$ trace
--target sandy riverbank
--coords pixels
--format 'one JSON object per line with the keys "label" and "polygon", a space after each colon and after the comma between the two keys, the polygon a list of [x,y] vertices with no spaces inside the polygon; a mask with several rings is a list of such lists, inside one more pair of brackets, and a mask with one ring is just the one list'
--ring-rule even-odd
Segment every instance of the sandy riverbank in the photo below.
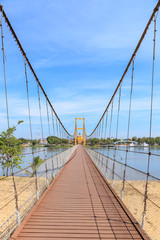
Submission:
{"label": "sandy riverbank", "polygon": [[[159,209],[160,203],[160,183],[155,181],[150,181],[148,185],[148,198],[152,200],[147,200],[147,209],[145,223],[144,227],[149,236],[154,240],[159,240],[160,232],[160,207]],[[15,221],[17,217],[16,213],[16,206],[15,202],[14,193],[13,181],[11,177],[7,177],[9,178],[0,181],[0,226],[7,221],[6,225],[3,226],[0,231],[2,232],[7,226]],[[140,224],[142,221],[142,214],[144,206],[144,201],[145,181],[128,181],[125,186],[124,197],[123,199],[125,204],[135,218]],[[20,213],[21,215],[30,208],[31,204],[32,206],[36,200],[36,192],[35,179],[27,177],[15,177],[16,184],[18,196],[19,198],[18,203],[20,207]],[[113,187],[120,197],[121,195],[122,181],[114,180]],[[39,181],[39,186],[43,192],[46,186],[46,179],[42,177]],[[9,219],[10,215],[12,217]]]}
{"label": "sandy riverbank", "polygon": [[[156,181],[149,181],[148,186],[148,198],[146,207],[147,207],[145,220],[144,229],[148,234],[151,238],[153,240],[159,240],[160,232],[160,182]],[[145,181],[127,181],[125,185],[125,188],[123,197],[123,201],[132,214],[135,218],[141,225],[142,222],[142,215],[144,208],[144,203],[145,185]],[[115,180],[113,184],[113,187],[117,194],[121,197],[122,183],[122,181]]]}
{"label": "sandy riverbank", "polygon": [[[7,177],[9,178],[1,179],[0,182],[0,226],[2,226],[0,229],[0,233],[1,233],[11,224],[13,224],[13,222],[17,224],[16,202],[15,197],[15,191],[12,177]],[[37,195],[36,194],[36,189],[35,178],[31,177],[15,177],[16,189],[18,196],[18,205],[20,212],[21,220],[23,216],[31,207],[35,203]],[[42,177],[38,179],[39,192],[40,196],[41,194],[45,189],[46,187],[46,179]]]}

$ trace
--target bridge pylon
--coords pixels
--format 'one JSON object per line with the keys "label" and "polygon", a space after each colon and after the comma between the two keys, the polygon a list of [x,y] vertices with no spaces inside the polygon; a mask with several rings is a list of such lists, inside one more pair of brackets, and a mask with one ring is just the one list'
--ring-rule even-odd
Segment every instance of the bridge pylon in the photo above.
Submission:
{"label": "bridge pylon", "polygon": [[[75,118],[75,144],[76,146],[78,142],[79,145],[79,143],[83,143],[84,147],[85,145],[85,118]],[[78,128],[77,125],[77,120],[83,120],[83,127],[82,128]],[[80,133],[77,137],[77,130],[83,130],[83,136],[80,135]]]}

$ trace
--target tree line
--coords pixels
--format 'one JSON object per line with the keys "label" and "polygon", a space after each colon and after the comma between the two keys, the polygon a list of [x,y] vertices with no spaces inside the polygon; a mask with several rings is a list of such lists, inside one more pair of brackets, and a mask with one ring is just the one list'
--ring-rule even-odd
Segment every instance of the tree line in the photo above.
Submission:
{"label": "tree line", "polygon": [[[52,144],[56,145],[63,144],[68,144],[69,142],[69,140],[67,139],[62,139],[55,136],[48,136],[46,140],[47,140],[48,144]],[[34,145],[40,144],[40,140],[33,140],[22,138],[17,139],[19,140],[19,144],[27,144],[29,142],[32,144],[30,145],[36,146]]]}
{"label": "tree line", "polygon": [[[2,168],[3,174],[4,176],[8,176],[9,172],[13,171],[14,166],[15,167],[21,169],[21,164],[23,163],[22,158],[23,160],[22,151],[22,145],[23,143],[27,143],[29,141],[33,146],[40,142],[39,140],[30,140],[23,138],[21,138],[17,139],[14,135],[15,132],[18,125],[22,123],[24,121],[19,121],[16,126],[10,127],[5,131],[0,132],[0,164]],[[116,139],[106,138],[108,139],[100,138],[102,139],[95,138],[91,138],[85,142],[93,146],[96,145],[110,144],[114,144],[117,142],[125,143],[126,140],[122,141],[120,140],[122,139]],[[154,144],[160,145],[160,137],[150,138],[142,137],[144,138],[138,138],[135,136],[131,138],[133,139],[128,139],[128,141],[133,141],[139,143],[137,144],[141,144],[145,142],[151,145],[156,145]],[[68,144],[70,140],[66,139],[62,139],[55,136],[48,136],[47,138],[47,142],[52,145]],[[37,158],[33,159],[33,162],[31,166],[33,169],[33,174],[35,170],[34,166],[39,164],[43,162],[43,160],[39,158],[39,155]]]}
{"label": "tree line", "polygon": [[[87,140],[86,139],[86,143],[90,144],[91,146],[98,145],[105,145],[114,144],[118,142],[122,143],[120,144],[125,144],[127,141],[126,139],[121,141],[121,139],[111,138],[103,139],[105,138],[98,139],[100,138],[91,138]],[[160,145],[160,137],[158,137],[152,138],[154,137],[148,138],[146,137],[138,138],[135,136],[133,137],[127,140],[130,141],[133,141],[138,143],[139,145],[145,143],[149,144],[153,146],[154,145]]]}
{"label": "tree line", "polygon": [[36,139],[30,140],[32,139],[19,138],[18,141],[19,139],[19,144],[27,144],[28,142],[32,143],[30,144],[34,146],[40,143],[40,140],[34,140]]}
{"label": "tree line", "polygon": [[160,145],[160,137],[159,136],[154,138],[152,137],[150,137],[146,138],[148,137],[137,138],[135,135],[133,138],[132,136],[132,141],[134,141],[138,143],[139,144],[146,143],[152,145]]}

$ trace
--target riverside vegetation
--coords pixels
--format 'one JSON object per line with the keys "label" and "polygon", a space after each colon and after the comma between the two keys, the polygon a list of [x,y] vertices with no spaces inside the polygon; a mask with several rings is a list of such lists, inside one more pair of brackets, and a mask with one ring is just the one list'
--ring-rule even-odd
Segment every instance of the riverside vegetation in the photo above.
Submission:
{"label": "riverside vegetation", "polygon": [[[6,131],[2,131],[0,134],[0,165],[2,168],[2,174],[3,176],[7,176],[12,172],[14,168],[18,168],[21,169],[21,164],[23,163],[22,158],[23,160],[22,147],[23,145],[28,143],[29,141],[30,146],[44,146],[44,145],[45,144],[41,144],[40,140],[31,140],[23,138],[17,138],[14,136],[16,129],[23,121],[21,120],[22,121],[18,121],[17,125],[12,127],[9,127]],[[71,147],[71,144],[69,144],[69,140],[65,139],[62,139],[55,136],[49,136],[47,139],[47,143],[45,146],[48,147],[60,148],[63,147]],[[39,156],[32,160],[35,161],[30,165],[33,170],[33,173],[36,169],[36,166],[39,166],[43,161]]]}
{"label": "riverside vegetation", "polygon": [[98,139],[100,138],[91,138],[87,140],[86,139],[86,144],[88,144],[92,146],[99,146],[104,145],[117,144],[126,145],[127,143],[132,141],[138,144],[139,145],[144,144],[142,143],[146,143],[152,146],[160,146],[160,137],[156,137],[154,138],[152,137],[148,138],[146,137],[138,138],[135,136],[127,140],[125,139],[108,138],[106,139],[102,138]]}

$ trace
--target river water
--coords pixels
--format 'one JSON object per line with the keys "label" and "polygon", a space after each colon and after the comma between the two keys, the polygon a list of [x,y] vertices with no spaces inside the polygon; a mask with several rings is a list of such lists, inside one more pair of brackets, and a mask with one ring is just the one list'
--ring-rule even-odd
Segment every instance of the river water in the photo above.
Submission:
{"label": "river water", "polygon": [[[22,168],[25,168],[29,166],[32,161],[33,157],[32,152],[34,152],[34,157],[39,156],[43,159],[46,158],[50,157],[59,153],[67,149],[65,148],[59,148],[57,149],[49,147],[24,147],[23,150],[24,157],[23,158],[23,162],[21,165]],[[142,171],[147,172],[148,158],[148,154],[149,150],[148,148],[140,147],[130,147],[129,150],[127,158],[127,164],[130,166]],[[116,151],[116,153],[114,148],[106,148],[108,147],[100,148],[94,148],[93,150],[99,152],[112,158],[114,158],[114,154],[116,159],[120,162],[125,163],[126,150],[124,145],[123,147],[119,147]],[[152,147],[154,148],[151,148],[151,153],[154,155],[151,155],[150,160],[150,174],[156,177],[160,178],[160,148],[156,147]],[[2,170],[0,167],[0,175],[2,175]]]}
{"label": "river water", "polygon": [[32,152],[34,152],[34,157],[38,156],[43,159],[46,158],[46,159],[61,152],[66,150],[68,148],[57,148],[57,149],[50,147],[25,147],[24,149],[23,147],[23,152],[24,156],[23,161],[24,163],[20,166],[22,166],[22,168],[28,167],[30,163],[32,163],[33,156]]}
{"label": "river water", "polygon": [[[68,148],[57,148],[57,149],[50,147],[23,147],[22,150],[23,159],[22,157],[23,164],[22,162],[21,167],[22,169],[28,167],[33,160],[33,157],[39,156],[40,157],[43,159],[46,159],[59,153],[66,150]],[[0,176],[2,176],[2,169],[0,165]],[[14,168],[14,172],[18,170],[18,169]],[[32,154],[33,152],[34,154],[34,155]]]}
{"label": "river water", "polygon": [[[129,151],[127,157],[127,163],[128,165],[137,169],[144,172],[147,172],[148,160],[149,152],[149,148],[141,147],[129,147]],[[160,178],[160,148],[156,147],[152,147],[151,149],[150,164],[150,174],[155,177]],[[97,151],[112,158],[114,158],[114,154],[115,155],[115,159],[120,162],[125,163],[126,154],[126,150],[125,146],[121,147],[118,147],[117,151],[116,149],[116,152],[114,148],[110,148],[108,149],[107,147],[94,149],[93,150]]]}

